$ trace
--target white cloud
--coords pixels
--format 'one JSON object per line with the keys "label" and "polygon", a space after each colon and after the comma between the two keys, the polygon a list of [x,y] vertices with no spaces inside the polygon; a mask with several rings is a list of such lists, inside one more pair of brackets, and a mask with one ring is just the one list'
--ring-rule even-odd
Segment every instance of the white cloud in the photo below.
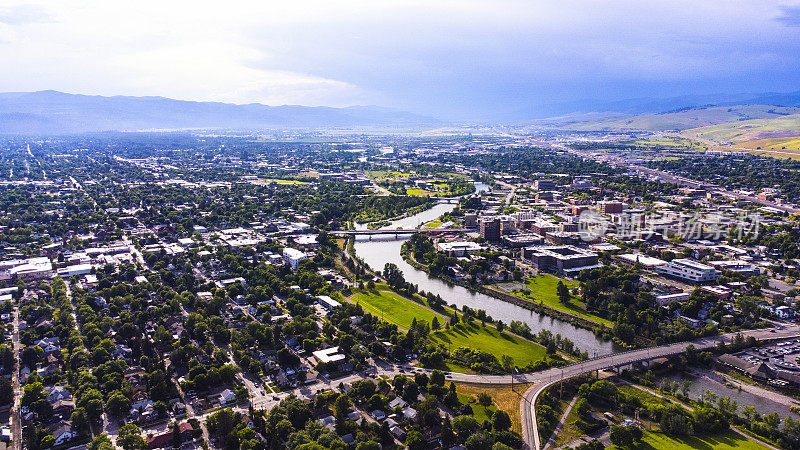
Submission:
{"label": "white cloud", "polygon": [[672,2],[517,0],[380,0],[234,0],[212,2],[180,0],[141,0],[134,2],[82,0],[4,0],[8,5],[0,8],[0,59],[6,66],[0,73],[2,90],[56,89],[71,92],[104,94],[157,95],[187,99],[278,104],[343,105],[372,103],[403,106],[420,110],[496,106],[551,96],[585,97],[604,94],[597,87],[612,84],[622,86],[615,95],[645,95],[655,83],[672,86],[682,82],[686,89],[729,89],[750,83],[756,89],[782,89],[798,80],[784,74],[800,72],[800,27],[786,27],[794,21],[778,18],[794,10],[783,0],[767,0],[755,5],[749,0],[677,0]]}

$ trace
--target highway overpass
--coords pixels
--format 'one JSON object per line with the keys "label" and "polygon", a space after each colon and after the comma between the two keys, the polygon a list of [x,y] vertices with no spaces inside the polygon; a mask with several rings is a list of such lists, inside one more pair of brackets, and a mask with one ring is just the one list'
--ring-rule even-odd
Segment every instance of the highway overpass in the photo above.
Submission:
{"label": "highway overpass", "polygon": [[[564,380],[599,370],[603,370],[625,366],[635,363],[649,361],[656,358],[673,356],[683,353],[689,345],[693,345],[699,350],[713,349],[719,341],[731,342],[738,333],[732,333],[723,335],[703,338],[692,341],[676,343],[657,347],[629,351],[591,359],[577,363],[536,373],[518,375],[514,376],[514,381],[522,383],[535,383],[523,394],[521,405],[523,437],[531,450],[541,450],[542,444],[536,421],[535,406],[536,399],[547,388]],[[790,326],[779,329],[755,330],[740,333],[746,338],[751,336],[760,341],[765,340],[800,337],[800,326]],[[490,377],[485,377],[484,383],[489,382]],[[510,382],[510,376],[496,378],[504,378]]]}

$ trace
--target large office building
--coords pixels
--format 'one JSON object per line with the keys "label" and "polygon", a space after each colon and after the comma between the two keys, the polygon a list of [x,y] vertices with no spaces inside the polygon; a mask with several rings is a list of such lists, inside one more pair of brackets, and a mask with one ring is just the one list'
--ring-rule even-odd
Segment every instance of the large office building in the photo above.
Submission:
{"label": "large office building", "polygon": [[656,268],[657,272],[665,276],[676,278],[695,283],[699,283],[716,280],[717,276],[717,272],[713,267],[688,259],[683,258],[673,260]]}
{"label": "large office building", "polygon": [[562,246],[545,246],[527,247],[523,249],[523,257],[530,260],[536,266],[538,270],[549,271],[555,271],[570,274],[574,274],[582,270],[592,268],[601,267],[602,265],[598,263],[598,255],[594,252],[569,245]]}
{"label": "large office building", "polygon": [[534,182],[534,188],[539,191],[551,191],[556,189],[556,185],[553,180],[545,179],[539,179]]}
{"label": "large office building", "polygon": [[480,221],[480,236],[488,241],[496,241],[500,240],[501,234],[501,222],[500,218],[494,217],[490,218],[482,218]]}

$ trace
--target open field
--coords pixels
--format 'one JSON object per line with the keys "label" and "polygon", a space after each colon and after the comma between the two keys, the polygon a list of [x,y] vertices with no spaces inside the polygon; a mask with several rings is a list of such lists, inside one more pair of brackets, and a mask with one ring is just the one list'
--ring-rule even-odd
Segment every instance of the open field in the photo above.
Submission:
{"label": "open field", "polygon": [[423,321],[430,324],[435,316],[440,324],[444,325],[446,319],[442,316],[410,300],[404,298],[397,294],[387,291],[366,291],[357,293],[350,297],[350,302],[361,305],[363,309],[367,311],[371,314],[399,327],[406,330],[409,329],[415,317],[418,321]]}
{"label": "open field", "polygon": [[[750,440],[732,431],[728,431],[717,435],[703,436],[694,436],[679,438],[673,438],[659,432],[645,432],[643,440],[641,444],[629,447],[638,450],[767,450],[767,447]],[[613,446],[608,448],[616,450],[619,447]]]}
{"label": "open field", "polygon": [[434,220],[429,222],[423,225],[424,228],[430,228],[428,229],[436,228],[442,225],[442,224],[441,220],[437,219]]}
{"label": "open field", "polygon": [[739,142],[775,138],[780,138],[800,136],[800,114],[793,114],[772,118],[745,120],[685,130],[681,134],[687,137],[707,140],[720,143],[725,142]]}
{"label": "open field", "polygon": [[[665,131],[697,129],[722,124],[741,123],[755,119],[772,119],[784,117],[783,115],[800,113],[800,108],[792,107],[779,107],[767,105],[734,105],[728,106],[699,107],[660,113],[632,115],[618,114],[611,114],[604,117],[574,117],[568,116],[555,119],[543,119],[539,123],[564,129],[583,131],[612,130],[632,130]],[[686,137],[692,138],[693,136],[687,133]]]}
{"label": "open field", "polygon": [[508,355],[513,358],[516,365],[523,366],[544,359],[546,354],[545,348],[538,344],[506,333],[499,333],[495,328],[488,326],[484,327],[477,323],[469,325],[459,323],[454,326],[431,333],[430,338],[435,342],[448,346],[453,350],[459,347],[465,347],[489,353],[497,356]]}
{"label": "open field", "polygon": [[[461,395],[477,397],[478,393],[485,392],[492,397],[493,403],[497,408],[508,413],[512,421],[512,429],[516,432],[521,433],[520,403],[522,394],[526,391],[530,384],[515,384],[513,392],[510,386],[495,386],[479,385],[467,383],[456,383],[456,392]],[[473,403],[473,411],[481,407]],[[476,412],[476,420],[478,418]]]}
{"label": "open field", "polygon": [[407,189],[406,192],[407,195],[418,196],[427,196],[429,195],[432,196],[437,194],[426,190],[422,189],[418,189],[417,188],[413,189]]}
{"label": "open field", "polygon": [[555,310],[571,314],[607,326],[614,326],[611,321],[588,313],[585,309],[585,304],[576,297],[572,295],[572,300],[570,304],[564,304],[559,301],[556,290],[559,281],[563,281],[567,287],[571,289],[578,286],[577,282],[569,280],[562,280],[552,275],[547,274],[529,278],[526,282],[527,291],[517,292],[511,292],[511,294],[531,301],[537,303],[541,302],[543,305]]}

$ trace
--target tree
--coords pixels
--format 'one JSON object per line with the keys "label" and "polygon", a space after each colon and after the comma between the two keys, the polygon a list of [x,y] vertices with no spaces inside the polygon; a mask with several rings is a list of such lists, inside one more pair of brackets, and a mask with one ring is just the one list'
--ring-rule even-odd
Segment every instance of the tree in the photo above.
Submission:
{"label": "tree", "polygon": [[495,432],[502,431],[506,431],[511,428],[512,423],[508,413],[502,410],[497,410],[492,416],[492,426]]}
{"label": "tree", "polygon": [[480,392],[477,396],[477,400],[478,404],[479,404],[485,408],[488,408],[492,403],[492,396],[485,392]]}
{"label": "tree", "polygon": [[466,415],[462,415],[454,418],[452,422],[453,430],[461,442],[464,442],[470,435],[477,433],[480,429],[480,425],[473,417]]}
{"label": "tree", "polygon": [[557,289],[556,289],[559,300],[562,304],[566,304],[570,303],[571,298],[569,290],[563,281],[559,281],[557,285]]}
{"label": "tree", "polygon": [[591,406],[586,398],[581,398],[575,403],[574,407],[579,417],[584,418],[584,419],[588,417],[591,410]]}
{"label": "tree", "polygon": [[117,440],[124,450],[136,450],[143,449],[147,447],[145,439],[142,437],[140,428],[134,424],[128,423],[121,427],[118,432],[118,436]]}
{"label": "tree", "polygon": [[108,436],[104,433],[94,438],[88,446],[88,450],[114,450],[115,448],[112,442]]}
{"label": "tree", "polygon": [[431,373],[430,380],[430,384],[434,386],[444,386],[446,379],[445,374],[441,371],[435,368]]}
{"label": "tree", "polygon": [[121,416],[129,412],[131,405],[130,400],[120,391],[118,390],[111,393],[106,404],[107,411],[112,415],[117,416]]}
{"label": "tree", "polygon": [[612,425],[610,429],[610,441],[615,445],[621,447],[627,447],[633,443],[633,437],[627,427],[616,425]]}
{"label": "tree", "polygon": [[412,430],[407,433],[405,443],[409,450],[423,450],[427,448],[427,443],[423,436],[418,430]]}
{"label": "tree", "polygon": [[491,437],[483,433],[477,433],[470,435],[465,442],[465,447],[469,450],[491,450],[494,441]]}
{"label": "tree", "polygon": [[394,288],[397,289],[404,287],[406,283],[404,276],[402,272],[395,264],[391,263],[386,263],[384,267],[383,275],[389,285]]}

